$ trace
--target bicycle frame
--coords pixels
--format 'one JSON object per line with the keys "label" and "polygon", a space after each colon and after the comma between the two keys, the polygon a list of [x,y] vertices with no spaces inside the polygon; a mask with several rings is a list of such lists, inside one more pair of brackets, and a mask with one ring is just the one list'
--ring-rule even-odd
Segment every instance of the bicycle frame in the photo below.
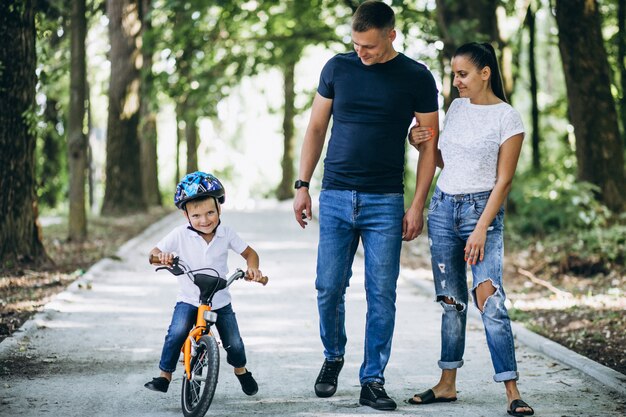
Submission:
{"label": "bicycle frame", "polygon": [[[208,327],[205,317],[205,312],[211,312],[211,306],[205,304],[201,304],[198,309],[195,327],[190,332],[182,348],[184,360],[184,368],[187,379],[191,380],[191,359],[195,354],[196,342],[205,334],[211,334],[210,324]],[[218,318],[215,313],[212,317]]]}

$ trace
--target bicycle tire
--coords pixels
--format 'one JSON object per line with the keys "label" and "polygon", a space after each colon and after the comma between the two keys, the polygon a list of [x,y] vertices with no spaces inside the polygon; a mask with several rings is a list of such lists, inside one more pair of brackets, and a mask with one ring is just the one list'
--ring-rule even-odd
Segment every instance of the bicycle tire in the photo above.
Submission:
{"label": "bicycle tire", "polygon": [[183,383],[181,395],[181,402],[183,413],[185,417],[204,417],[212,402],[217,384],[219,371],[219,351],[217,342],[214,336],[210,335],[205,335],[198,340],[197,355],[191,361],[191,380],[187,379],[186,375],[183,376]]}

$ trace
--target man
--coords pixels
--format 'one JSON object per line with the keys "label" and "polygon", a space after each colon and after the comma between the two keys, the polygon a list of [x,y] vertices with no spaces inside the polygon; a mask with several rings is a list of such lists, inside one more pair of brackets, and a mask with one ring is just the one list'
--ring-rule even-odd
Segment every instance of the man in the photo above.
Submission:
{"label": "man", "polygon": [[380,1],[365,1],[355,12],[352,23],[352,39],[355,52],[335,55],[323,68],[303,144],[294,208],[296,221],[304,228],[312,217],[309,184],[322,151],[329,122],[332,115],[333,125],[325,161],[319,212],[320,234],[318,250],[316,287],[320,320],[320,334],[324,348],[325,360],[315,384],[315,392],[320,397],[330,397],[336,392],[338,376],[342,368],[346,342],[345,325],[345,292],[352,274],[351,267],[360,239],[363,243],[365,258],[365,283],[367,302],[366,331],[363,362],[360,371],[361,392],[360,403],[380,410],[395,410],[396,404],[384,390],[384,371],[390,355],[395,319],[396,286],[402,240],[410,241],[421,233],[423,225],[423,207],[435,169],[436,136],[420,149],[415,195],[408,210],[404,212],[403,184],[404,156],[408,128],[414,116],[421,126],[428,126],[438,133],[437,90],[432,76],[426,67],[395,51],[392,44],[396,36],[394,11]]}

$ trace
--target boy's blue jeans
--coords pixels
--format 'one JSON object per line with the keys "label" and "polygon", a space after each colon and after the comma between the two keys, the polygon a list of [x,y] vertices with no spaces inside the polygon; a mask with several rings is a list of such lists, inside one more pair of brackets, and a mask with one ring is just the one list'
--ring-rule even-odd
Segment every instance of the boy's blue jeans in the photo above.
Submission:
{"label": "boy's blue jeans", "polygon": [[318,294],[318,306],[320,321],[320,333],[326,359],[335,360],[344,356],[346,343],[345,320],[345,294],[352,272],[352,263],[360,240],[362,239],[365,257],[365,284],[367,308],[364,350],[364,358],[359,375],[361,384],[372,382],[384,383],[384,371],[389,359],[395,322],[395,312],[396,288],[402,239],[402,224],[404,213],[403,194],[377,194],[343,190],[323,190],[320,195],[319,204],[320,236],[318,250],[316,287]]}
{"label": "boy's blue jeans", "polygon": [[[468,194],[452,195],[444,193],[436,187],[428,211],[428,232],[431,251],[431,260],[437,298],[443,308],[441,330],[442,345],[439,365],[440,369],[454,369],[463,366],[468,297],[468,290],[464,252],[466,242],[476,225],[487,203],[491,191]],[[495,372],[494,381],[499,382],[518,379],[513,337],[509,318],[505,303],[506,296],[502,285],[503,255],[503,231],[504,209],[502,206],[488,229],[483,260],[471,266],[473,278],[472,293],[476,305],[475,289],[483,282],[490,281],[496,291],[485,301],[483,306],[476,306],[481,310],[488,346]],[[444,298],[453,299],[453,304],[445,303]]]}
{"label": "boy's blue jeans", "polygon": [[[189,332],[196,322],[197,312],[198,308],[192,305],[182,302],[177,302],[165,340],[162,351],[159,367],[161,371],[172,373],[175,371],[181,350]],[[246,363],[245,348],[241,337],[239,331],[236,317],[231,304],[229,304],[219,309],[214,310],[218,316],[215,326],[219,334],[222,345],[227,353],[227,362],[236,368],[245,367]]]}

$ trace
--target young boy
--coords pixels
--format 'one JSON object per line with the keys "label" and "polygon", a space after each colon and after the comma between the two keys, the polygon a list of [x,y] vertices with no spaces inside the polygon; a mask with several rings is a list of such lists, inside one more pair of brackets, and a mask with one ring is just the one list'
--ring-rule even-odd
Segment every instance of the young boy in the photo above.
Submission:
{"label": "young boy", "polygon": [[[225,191],[220,181],[213,175],[198,171],[185,176],[177,186],[174,201],[176,206],[181,209],[189,224],[177,227],[161,240],[149,254],[157,256],[161,264],[169,265],[177,254],[193,269],[210,267],[216,270],[222,278],[228,274],[227,261],[229,248],[239,254],[247,261],[247,278],[257,281],[262,278],[257,252],[249,246],[229,227],[221,224],[220,217],[221,204],[225,202]],[[159,366],[160,376],[145,384],[146,388],[156,391],[167,392],[183,344],[190,330],[195,324],[200,292],[198,288],[185,275],[178,277],[179,291],[170,326],[166,335]],[[227,353],[227,362],[231,364],[245,394],[252,395],[257,394],[258,386],[251,373],[246,368],[245,348],[239,332],[236,317],[231,305],[231,296],[227,288],[217,292],[213,297],[212,308],[218,315],[216,327],[223,345]]]}

